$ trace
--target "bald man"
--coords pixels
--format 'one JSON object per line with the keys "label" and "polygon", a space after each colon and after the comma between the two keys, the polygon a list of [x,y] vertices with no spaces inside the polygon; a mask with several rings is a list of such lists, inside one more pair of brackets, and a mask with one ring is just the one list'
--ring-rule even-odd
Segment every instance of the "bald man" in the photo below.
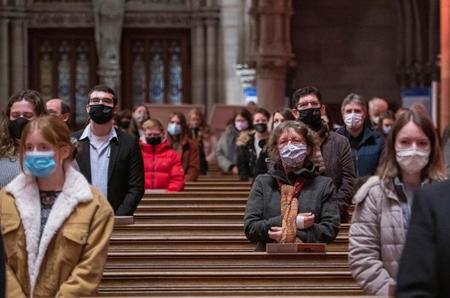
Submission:
{"label": "bald man", "polygon": [[67,125],[69,125],[70,113],[70,107],[60,99],[59,98],[55,98],[47,101],[46,106],[48,114],[58,117],[64,121]]}
{"label": "bald man", "polygon": [[371,126],[376,129],[378,128],[378,124],[379,118],[381,114],[387,112],[388,108],[389,108],[388,103],[385,99],[374,97],[369,102],[369,114],[371,122]]}

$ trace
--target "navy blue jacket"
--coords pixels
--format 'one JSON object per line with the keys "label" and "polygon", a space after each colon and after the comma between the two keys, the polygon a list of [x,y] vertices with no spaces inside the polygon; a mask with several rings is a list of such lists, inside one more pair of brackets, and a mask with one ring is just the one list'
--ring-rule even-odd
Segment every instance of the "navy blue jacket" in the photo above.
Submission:
{"label": "navy blue jacket", "polygon": [[[384,139],[382,135],[376,132],[371,129],[366,125],[363,132],[363,137],[362,139],[356,148],[352,148],[352,155],[355,167],[356,175],[357,177],[370,176],[374,175],[376,171],[378,164],[384,148]],[[336,132],[350,139],[350,135],[345,126],[340,128]]]}

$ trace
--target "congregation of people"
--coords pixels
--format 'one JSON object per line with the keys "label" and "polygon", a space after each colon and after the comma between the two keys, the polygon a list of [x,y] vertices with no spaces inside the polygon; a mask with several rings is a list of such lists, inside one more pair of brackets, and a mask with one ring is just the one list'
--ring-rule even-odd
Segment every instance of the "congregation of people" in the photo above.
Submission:
{"label": "congregation of people", "polygon": [[255,251],[265,251],[268,243],[331,243],[337,238],[341,223],[349,223],[349,267],[354,278],[367,295],[395,295],[402,297],[450,297],[450,289],[446,282],[447,264],[450,260],[449,241],[443,234],[450,225],[445,213],[450,203],[442,196],[450,187],[446,179],[450,153],[449,132],[442,138],[422,105],[392,111],[387,100],[376,98],[367,101],[362,95],[351,93],[341,100],[340,112],[342,127],[333,122],[319,88],[313,87],[300,88],[293,93],[289,106],[270,111],[258,106],[244,107],[231,117],[220,136],[208,125],[202,110],[194,108],[186,114],[176,111],[166,119],[157,119],[146,104],[138,105],[132,110],[119,110],[119,99],[114,90],[100,84],[90,90],[86,107],[86,126],[71,132],[72,116],[69,106],[58,97],[45,102],[37,91],[25,90],[12,95],[0,117],[0,213],[7,291],[9,297],[87,296],[95,295],[107,258],[108,244],[113,230],[114,216],[132,216],[146,192],[182,192],[187,182],[195,181],[216,165],[223,175],[233,175],[252,184],[243,220],[245,236],[256,245]]}

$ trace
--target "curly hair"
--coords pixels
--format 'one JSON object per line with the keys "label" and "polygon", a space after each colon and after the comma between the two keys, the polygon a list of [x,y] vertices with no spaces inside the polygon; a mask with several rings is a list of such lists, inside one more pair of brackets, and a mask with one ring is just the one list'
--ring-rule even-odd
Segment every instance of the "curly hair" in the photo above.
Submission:
{"label": "curly hair", "polygon": [[316,133],[310,129],[304,124],[298,121],[285,121],[277,126],[270,135],[268,143],[268,147],[267,151],[271,162],[275,164],[280,163],[281,159],[278,147],[278,141],[281,135],[285,132],[292,130],[303,137],[305,139],[307,148],[310,149],[308,155],[306,156],[304,164],[310,163],[314,164],[319,172],[324,172],[324,164],[320,148],[318,137]]}
{"label": "curly hair", "polygon": [[8,126],[9,122],[9,118],[7,117],[6,113],[2,112],[0,114],[0,131],[3,131],[0,135],[0,158],[10,158],[16,156],[18,152],[18,147],[14,139],[10,136]]}

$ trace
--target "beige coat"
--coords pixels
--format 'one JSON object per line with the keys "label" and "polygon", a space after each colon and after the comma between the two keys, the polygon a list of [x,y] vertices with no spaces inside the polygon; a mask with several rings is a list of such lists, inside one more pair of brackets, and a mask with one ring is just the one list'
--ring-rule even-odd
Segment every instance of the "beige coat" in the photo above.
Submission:
{"label": "beige coat", "polygon": [[373,176],[358,190],[353,199],[353,203],[356,204],[349,233],[349,261],[353,277],[368,295],[385,295],[392,294],[395,287],[399,263],[405,240],[405,234],[403,220],[403,215],[399,200],[395,192],[392,184],[386,184],[377,176]]}
{"label": "beige coat", "polygon": [[70,297],[95,295],[97,287],[101,280],[104,266],[106,261],[108,244],[113,227],[113,211],[107,200],[88,184],[87,180],[69,165],[66,169],[66,178],[62,192],[55,201],[41,237],[40,236],[40,208],[39,191],[34,178],[23,174],[18,176],[0,192],[0,217],[6,255],[7,297],[52,297],[59,296]]}

